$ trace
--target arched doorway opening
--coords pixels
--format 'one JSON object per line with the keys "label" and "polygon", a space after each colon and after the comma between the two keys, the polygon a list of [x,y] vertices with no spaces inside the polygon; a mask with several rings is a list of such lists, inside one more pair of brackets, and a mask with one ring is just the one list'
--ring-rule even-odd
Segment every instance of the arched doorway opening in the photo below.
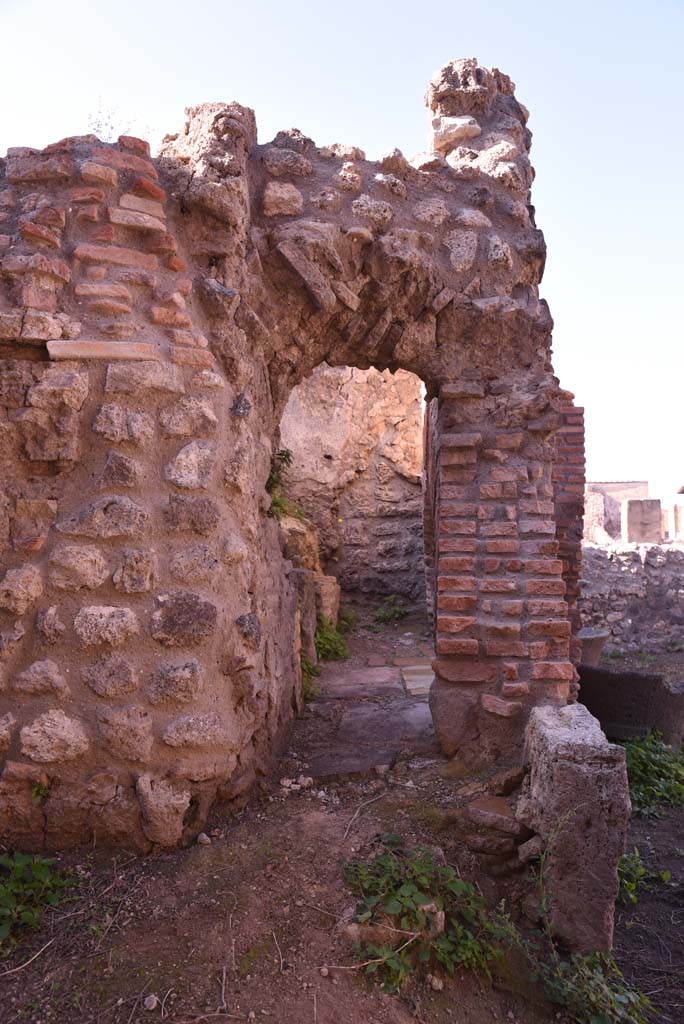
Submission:
{"label": "arched doorway opening", "polygon": [[305,718],[303,729],[309,770],[318,783],[388,770],[399,762],[439,754],[428,702],[433,676],[434,645],[427,603],[426,540],[424,536],[426,411],[425,388],[419,377],[409,372],[322,365],[292,390],[280,423],[277,478],[272,510],[279,522],[285,558],[295,566],[291,576],[297,583]]}

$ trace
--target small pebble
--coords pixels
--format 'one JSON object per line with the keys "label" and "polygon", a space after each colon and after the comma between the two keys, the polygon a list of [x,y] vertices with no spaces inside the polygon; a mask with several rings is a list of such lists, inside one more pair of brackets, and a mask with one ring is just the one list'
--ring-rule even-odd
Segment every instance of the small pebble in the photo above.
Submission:
{"label": "small pebble", "polygon": [[154,994],[150,994],[145,997],[143,1005],[146,1010],[151,1011],[155,1010],[159,1004],[158,997]]}
{"label": "small pebble", "polygon": [[197,837],[197,844],[200,845],[207,846],[212,844],[212,840],[205,832],[201,832]]}
{"label": "small pebble", "polygon": [[324,977],[328,977],[329,973],[327,966],[322,966],[320,969],[320,975]]}

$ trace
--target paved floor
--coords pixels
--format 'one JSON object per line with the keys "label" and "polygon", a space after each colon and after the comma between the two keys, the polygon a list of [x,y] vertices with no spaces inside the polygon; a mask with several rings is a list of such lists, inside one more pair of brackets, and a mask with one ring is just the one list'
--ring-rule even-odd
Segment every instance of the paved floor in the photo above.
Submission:
{"label": "paved floor", "polygon": [[429,658],[397,658],[401,665],[350,667],[342,663],[324,666],[320,679],[320,697],[310,707],[312,717],[322,723],[316,750],[309,760],[308,773],[321,782],[335,778],[353,778],[389,769],[399,760],[428,755],[439,756],[428,700],[429,691],[433,676]]}

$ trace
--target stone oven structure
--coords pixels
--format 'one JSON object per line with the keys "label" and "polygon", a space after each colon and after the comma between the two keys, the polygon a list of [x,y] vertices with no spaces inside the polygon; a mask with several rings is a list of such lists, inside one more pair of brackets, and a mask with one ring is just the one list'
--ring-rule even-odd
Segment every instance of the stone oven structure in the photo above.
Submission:
{"label": "stone oven structure", "polygon": [[43,150],[11,149],[0,170],[0,418],[3,491],[0,507],[0,655],[3,675],[0,696],[0,831],[5,841],[32,850],[96,840],[148,849],[153,844],[173,845],[197,834],[216,795],[231,798],[245,790],[285,737],[300,700],[297,601],[265,489],[282,414],[292,389],[321,364],[412,371],[427,387],[425,539],[436,616],[436,677],[430,704],[442,749],[471,765],[521,760],[526,723],[535,705],[566,711],[575,678],[571,650],[579,561],[583,475],[582,418],[552,372],[550,311],[538,295],[546,249],[531,206],[528,115],[507,75],[467,59],[446,65],[429,84],[430,149],[410,162],[397,149],[373,164],[351,146],[318,147],[298,130],[281,131],[268,145],[258,145],[254,113],[239,104],[209,104],[189,109],[187,123],[152,160],[146,143],[126,136],[109,146],[90,136],[65,139]]}

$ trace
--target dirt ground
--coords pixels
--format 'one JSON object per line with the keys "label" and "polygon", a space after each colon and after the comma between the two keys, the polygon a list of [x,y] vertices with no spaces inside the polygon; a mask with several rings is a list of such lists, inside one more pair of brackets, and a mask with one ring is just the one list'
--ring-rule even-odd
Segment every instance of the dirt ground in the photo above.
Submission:
{"label": "dirt ground", "polygon": [[655,881],[648,889],[639,890],[637,905],[617,906],[615,925],[615,957],[620,967],[633,985],[649,996],[659,1012],[661,1021],[670,1024],[680,1024],[684,1019],[684,809],[665,811],[661,817],[636,817],[632,820],[627,849],[631,853],[636,846],[645,865],[652,872],[670,871],[670,882]]}
{"label": "dirt ground", "polygon": [[[300,719],[285,757],[243,810],[217,807],[207,828],[212,843],[142,857],[82,850],[63,856],[59,863],[77,873],[71,900],[48,912],[40,930],[30,933],[0,965],[0,1024],[131,1024],[158,1019],[177,1024],[224,1020],[273,1021],[282,1024],[490,1024],[548,1024],[566,1019],[543,1001],[520,964],[511,963],[506,987],[467,973],[445,981],[442,991],[414,982],[399,996],[387,996],[357,967],[358,957],[337,924],[354,899],[343,882],[342,860],[375,853],[377,834],[391,830],[413,844],[438,845],[466,879],[477,881],[492,904],[504,894],[515,916],[523,896],[519,881],[498,883],[477,875],[476,864],[449,825],[449,812],[486,788],[486,779],[460,779],[440,756],[415,757],[363,778],[343,779],[296,790],[284,788],[279,781],[304,775],[316,743],[316,714],[309,709]],[[628,979],[640,983],[664,1009],[663,1022],[683,1021],[681,925],[683,921],[684,816],[671,815],[660,820],[634,821],[633,841],[650,867],[670,867],[674,884],[642,896],[637,907],[619,916],[618,955]],[[377,631],[367,607],[351,640],[350,668],[430,656],[426,623],[415,616]]]}

